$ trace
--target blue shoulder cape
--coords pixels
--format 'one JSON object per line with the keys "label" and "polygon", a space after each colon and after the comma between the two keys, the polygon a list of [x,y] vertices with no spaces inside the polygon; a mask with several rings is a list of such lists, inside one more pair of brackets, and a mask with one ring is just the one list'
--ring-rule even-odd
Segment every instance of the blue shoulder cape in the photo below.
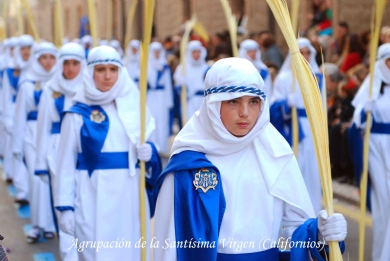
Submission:
{"label": "blue shoulder cape", "polygon": [[[193,248],[177,248],[177,261],[206,260],[215,261],[224,256],[223,260],[255,260],[251,254],[221,255],[217,254],[218,238],[221,224],[226,207],[226,203],[223,190],[221,176],[218,169],[207,159],[203,153],[192,151],[185,151],[173,156],[164,170],[157,179],[153,191],[153,210],[155,210],[158,194],[165,178],[169,173],[174,173],[174,209],[175,231],[176,241],[202,243],[203,242],[214,243],[216,247],[210,248],[197,247],[195,243]],[[292,237],[292,241],[307,241],[317,243],[317,219],[309,219],[303,224],[297,228]],[[210,189],[205,193],[200,189],[196,189],[194,185],[197,173],[201,173],[200,169],[206,169],[217,175],[218,184],[214,189]],[[309,253],[308,248],[300,248],[299,246],[291,249],[291,261],[298,261],[307,260]],[[320,252],[321,246],[310,250],[311,254],[316,257],[319,261],[325,261]],[[283,253],[271,260],[267,259],[267,261],[285,260],[290,260],[284,257],[286,252]]]}

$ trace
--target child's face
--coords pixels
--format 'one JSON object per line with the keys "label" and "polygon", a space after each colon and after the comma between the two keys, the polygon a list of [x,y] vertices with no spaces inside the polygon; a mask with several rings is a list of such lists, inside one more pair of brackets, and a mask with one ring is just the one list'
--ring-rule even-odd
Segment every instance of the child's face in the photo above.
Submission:
{"label": "child's face", "polygon": [[220,113],[222,122],[227,130],[233,135],[237,137],[242,137],[248,134],[256,124],[260,112],[261,106],[261,101],[259,97],[247,96],[243,96],[238,98],[226,101],[222,101]]}

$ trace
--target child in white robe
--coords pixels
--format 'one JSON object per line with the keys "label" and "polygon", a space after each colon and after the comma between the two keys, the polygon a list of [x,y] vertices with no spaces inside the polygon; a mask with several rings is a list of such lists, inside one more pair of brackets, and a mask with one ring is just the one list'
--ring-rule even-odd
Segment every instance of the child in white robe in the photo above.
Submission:
{"label": "child in white robe", "polygon": [[373,243],[372,260],[390,260],[387,251],[390,241],[390,212],[388,207],[388,203],[390,199],[390,155],[389,151],[390,141],[390,50],[390,44],[385,44],[380,46],[378,53],[378,59],[375,65],[375,70],[373,82],[372,99],[369,98],[370,75],[367,76],[351,104],[355,107],[353,122],[357,128],[361,129],[361,132],[365,133],[366,119],[366,113],[371,112],[372,116],[368,163],[370,179],[371,197],[371,206],[373,222]]}
{"label": "child in white robe", "polygon": [[205,76],[210,67],[206,62],[207,50],[202,45],[200,41],[190,41],[187,46],[186,56],[185,73],[183,73],[183,69],[181,65],[178,66],[174,74],[175,85],[180,91],[183,84],[186,88],[187,92],[187,120],[189,120],[196,111],[199,110],[202,104],[204,95],[204,91],[203,84]]}
{"label": "child in white robe", "polygon": [[148,66],[148,81],[147,104],[153,117],[156,119],[156,128],[155,137],[156,143],[160,152],[168,155],[170,150],[169,145],[169,138],[171,133],[170,126],[170,110],[173,106],[173,97],[172,76],[170,68],[167,63],[166,54],[162,44],[158,42],[153,42],[150,46]]}
{"label": "child in white robe", "polygon": [[[52,186],[55,184],[57,155],[60,136],[60,127],[63,111],[68,110],[72,105],[72,100],[75,93],[83,86],[83,74],[82,72],[86,65],[85,53],[83,47],[76,43],[67,43],[59,50],[59,59],[55,74],[49,81],[43,91],[38,108],[37,131],[37,144],[35,168],[36,173],[40,175],[45,175],[50,178],[50,183],[53,191],[57,190]],[[77,260],[77,249],[69,249],[72,244],[74,237],[59,230],[60,254],[63,261],[73,261]]]}
{"label": "child in white robe", "polygon": [[240,58],[244,58],[252,62],[253,64],[258,70],[265,83],[264,90],[265,94],[271,99],[273,90],[272,77],[269,71],[267,66],[262,62],[261,57],[261,52],[259,46],[257,42],[251,39],[248,39],[241,42],[239,52],[239,56]]}
{"label": "child in white robe", "polygon": [[139,50],[140,48],[140,44],[139,40],[131,40],[128,45],[126,51],[126,55],[124,63],[131,79],[138,85],[140,72],[140,54]]}
{"label": "child in white robe", "polygon": [[[56,163],[57,171],[55,179],[55,208],[60,211],[59,226],[61,230],[74,236],[77,243],[69,247],[79,249],[80,243],[85,245],[87,241],[100,242],[131,242],[129,247],[101,247],[97,252],[96,245],[86,247],[78,253],[79,260],[97,261],[106,260],[140,260],[141,250],[134,245],[140,238],[140,205],[139,190],[140,176],[136,165],[139,159],[146,162],[147,175],[146,186],[149,192],[156,176],[161,172],[161,162],[156,149],[152,143],[147,143],[140,145],[140,102],[139,91],[123,66],[119,55],[114,48],[106,46],[100,46],[91,50],[88,57],[88,65],[83,74],[83,86],[77,92],[73,99],[75,103],[66,113],[61,124],[61,133]],[[154,120],[147,110],[146,125],[146,140],[154,130]],[[146,225],[149,230],[149,199],[144,202],[147,210]]]}
{"label": "child in white robe", "polygon": [[[316,242],[317,237],[323,241],[343,241],[347,233],[346,221],[340,213],[327,217],[327,212],[323,209],[316,220],[305,184],[303,180],[296,160],[288,144],[269,121],[269,107],[267,99],[263,91],[264,83],[256,68],[249,61],[239,58],[228,58],[217,61],[207,73],[205,81],[205,97],[202,107],[190,120],[177,136],[173,145],[171,158],[166,168],[156,181],[153,194],[156,199],[154,242],[160,242],[154,248],[154,260],[177,260],[181,261],[202,260],[261,260],[274,261],[279,260],[277,245],[282,226],[284,237],[295,241]],[[309,249],[297,247],[291,249],[291,261],[309,260],[311,256],[321,261],[325,260],[320,253],[321,248],[317,241],[316,246]]]}
{"label": "child in white robe", "polygon": [[4,61],[3,61],[5,65],[3,74],[1,96],[1,116],[2,126],[4,130],[4,166],[3,166],[5,178],[6,178],[7,182],[12,182],[13,178],[13,168],[14,158],[12,152],[12,141],[13,123],[15,108],[16,96],[18,87],[18,83],[21,75],[21,71],[17,66],[14,54],[15,50],[19,43],[18,37],[12,37],[8,39],[7,44],[6,52],[4,56]]}
{"label": "child in white robe", "polygon": [[[15,202],[21,206],[25,205],[29,203],[29,177],[28,172],[24,163],[22,159],[23,154],[21,147],[18,152],[20,155],[15,157],[14,153],[13,160],[13,184],[16,189]],[[18,39],[19,43],[14,50],[14,59],[17,67],[20,71],[20,82],[34,58],[33,52],[34,38],[30,35],[21,35]],[[13,132],[12,139],[12,149],[14,149],[15,140],[19,139],[23,141],[23,136],[21,137],[17,136],[16,132]]]}
{"label": "child in white robe", "polygon": [[[320,177],[310,125],[308,120],[300,86],[297,80],[293,84],[293,75],[291,54],[289,54],[275,80],[274,84],[273,95],[271,99],[271,106],[270,110],[271,122],[292,146],[291,110],[294,105],[297,109],[299,131],[299,137],[298,154],[297,158],[300,169],[316,213],[320,211],[322,207],[322,194]],[[301,38],[297,40],[301,52],[309,63],[321,86],[322,76],[320,73],[319,68],[315,60],[316,52],[308,39]],[[292,87],[295,83],[295,93],[292,93]]]}
{"label": "child in white robe", "polygon": [[36,145],[38,105],[43,89],[45,85],[53,75],[57,54],[57,50],[53,43],[44,42],[38,45],[34,54],[34,61],[19,84],[19,90],[17,96],[14,131],[13,150],[14,155],[19,158],[24,155],[29,177],[31,221],[33,228],[28,233],[27,238],[28,242],[33,243],[38,241],[42,229],[45,238],[50,239],[54,238],[55,226],[49,185],[38,177],[34,175],[34,170],[36,155]]}

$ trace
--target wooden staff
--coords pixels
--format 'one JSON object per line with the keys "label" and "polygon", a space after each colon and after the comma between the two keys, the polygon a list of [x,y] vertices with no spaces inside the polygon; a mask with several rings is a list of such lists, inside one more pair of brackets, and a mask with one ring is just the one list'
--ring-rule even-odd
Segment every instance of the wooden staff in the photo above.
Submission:
{"label": "wooden staff", "polygon": [[55,31],[56,37],[56,45],[59,49],[63,44],[64,31],[63,14],[62,5],[61,0],[56,0],[55,5],[55,10],[56,18],[55,16],[56,33]]}
{"label": "wooden staff", "polygon": [[126,33],[124,43],[124,47],[127,52],[127,47],[130,41],[131,37],[132,27],[132,23],[134,19],[136,9],[138,0],[132,0],[131,3],[128,13],[127,18],[126,29]]}
{"label": "wooden staff", "polygon": [[[152,28],[154,13],[155,0],[145,0],[144,21],[144,34],[143,41],[141,45],[140,75],[139,85],[140,91],[140,100],[141,122],[141,144],[145,144],[146,116],[146,102],[147,82],[148,64],[149,48],[151,40]],[[141,236],[146,242],[146,221],[145,198],[145,162],[141,161],[140,164],[140,208],[141,230]],[[141,260],[144,261],[146,260],[146,248],[142,248],[141,256]]]}
{"label": "wooden staff", "polygon": [[[317,80],[313,74],[309,64],[301,54],[298,46],[288,10],[287,4],[285,0],[267,0],[268,3],[276,19],[289,47],[293,64],[293,69],[298,80],[302,93],[308,118],[309,120],[316,152],[317,160],[320,172],[325,208],[329,216],[334,214],[333,203],[333,195],[331,173],[329,152],[327,128],[322,107],[322,103]],[[340,261],[342,258],[338,242],[331,241],[329,244],[331,261]]]}
{"label": "wooden staff", "polygon": [[[298,117],[296,105],[291,107],[292,133],[292,146],[294,153],[295,156],[298,160],[299,152],[298,154],[299,140],[299,136]],[[291,20],[294,33],[297,34],[298,30],[298,18],[299,12],[300,0],[292,0],[292,20]],[[292,89],[291,91],[293,94],[296,93],[296,78],[293,71],[292,72]]]}
{"label": "wooden staff", "polygon": [[17,35],[19,36],[25,33],[24,25],[22,9],[22,5],[20,1],[18,1],[17,4],[17,17],[18,27],[18,31]]}
{"label": "wooden staff", "polygon": [[321,48],[321,53],[322,65],[323,69],[322,72],[323,76],[322,85],[322,91],[321,91],[323,106],[324,118],[326,122],[326,125],[324,126],[328,126],[328,115],[327,98],[327,87],[326,74],[324,65],[325,65],[324,57],[322,47]]}
{"label": "wooden staff", "polygon": [[[182,76],[185,77],[186,73],[185,58],[186,60],[186,51],[187,45],[189,41],[190,32],[194,27],[196,23],[196,18],[194,15],[191,20],[187,21],[185,27],[185,31],[181,39],[180,46],[180,61],[182,72]],[[185,125],[188,119],[187,118],[187,90],[185,85],[181,85],[181,104],[182,122],[183,126]]]}
{"label": "wooden staff", "polygon": [[38,43],[40,42],[40,38],[38,32],[30,7],[27,0],[21,0],[26,11],[32,33],[35,41]]}
{"label": "wooden staff", "polygon": [[98,36],[96,20],[96,10],[95,1],[93,0],[88,0],[89,19],[89,23],[91,36],[93,40],[93,47],[96,47],[98,44]]}
{"label": "wooden staff", "polygon": [[[372,117],[371,112],[366,112],[366,124],[364,141],[363,154],[363,169],[360,184],[360,206],[359,235],[359,261],[363,261],[364,259],[365,230],[366,212],[367,183],[368,177],[368,164],[369,148],[371,127],[371,123]],[[372,99],[372,92],[375,69],[375,64],[377,53],[379,36],[380,34],[380,27],[382,20],[384,11],[386,4],[386,0],[375,0],[374,4],[375,8],[372,15],[371,33],[370,52],[370,79],[369,98]]]}
{"label": "wooden staff", "polygon": [[220,0],[224,11],[228,26],[231,40],[232,49],[233,53],[233,57],[238,57],[237,37],[237,23],[236,19],[232,13],[228,0]]}

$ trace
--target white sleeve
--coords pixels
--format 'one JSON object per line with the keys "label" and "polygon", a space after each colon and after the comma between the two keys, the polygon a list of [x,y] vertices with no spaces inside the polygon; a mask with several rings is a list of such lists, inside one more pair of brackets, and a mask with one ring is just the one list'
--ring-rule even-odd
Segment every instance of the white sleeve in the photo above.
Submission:
{"label": "white sleeve", "polygon": [[76,183],[75,176],[77,171],[76,169],[78,150],[78,138],[76,128],[76,122],[75,117],[79,116],[72,113],[67,113],[64,117],[62,122],[61,129],[60,140],[58,150],[56,166],[57,166],[57,173],[54,187],[56,188],[54,193],[55,195],[54,200],[55,198],[54,207],[67,206],[74,207],[74,200],[76,192]]}
{"label": "white sleeve", "polygon": [[173,76],[174,80],[175,87],[176,87],[180,86],[185,85],[185,75],[182,74],[182,66],[179,64],[176,69]]}
{"label": "white sleeve", "polygon": [[[51,93],[48,89],[44,89],[38,107],[37,130],[36,156],[35,170],[45,170],[49,171],[47,160],[47,156],[49,143],[51,132],[51,121],[50,117],[51,109],[50,102],[53,102],[50,93]],[[55,151],[51,153],[56,153]]]}
{"label": "white sleeve", "polygon": [[160,84],[161,82],[164,86],[165,94],[165,105],[166,103],[168,108],[172,108],[174,104],[173,101],[173,93],[172,80],[171,71],[169,70],[165,70],[164,74],[160,80]]}
{"label": "white sleeve", "polygon": [[16,100],[15,112],[14,117],[14,121],[12,137],[12,152],[15,154],[21,154],[23,151],[23,146],[28,113],[29,113],[27,104],[28,102],[28,94],[29,86],[24,84],[19,87],[19,89]]}
{"label": "white sleeve", "polygon": [[2,96],[1,98],[2,100],[2,117],[3,123],[7,132],[11,132],[12,120],[12,115],[10,111],[10,106],[12,103],[11,89],[9,88],[12,88],[9,82],[9,81],[6,70],[3,76]]}
{"label": "white sleeve", "polygon": [[284,203],[284,210],[282,226],[284,228],[283,233],[283,237],[287,238],[291,237],[296,228],[297,228],[303,224],[309,217],[303,214],[302,210],[289,204],[285,202]]}
{"label": "white sleeve", "polygon": [[273,89],[272,99],[271,103],[272,105],[273,101],[278,101],[282,100],[287,99],[289,92],[290,94],[291,89],[291,85],[292,85],[291,81],[291,77],[288,77],[287,75],[288,71],[287,73],[278,74],[274,82]]}
{"label": "white sleeve", "polygon": [[273,95],[272,92],[273,94],[273,89],[272,76],[269,70],[268,69],[268,74],[265,80],[265,86],[264,91],[267,97],[268,101],[271,101]]}
{"label": "white sleeve", "polygon": [[166,244],[176,241],[175,234],[174,211],[174,174],[168,174],[164,180],[159,193],[157,200],[156,208],[154,218],[154,231],[153,242],[158,242],[160,247],[153,247],[153,261],[173,261],[177,260],[176,252],[176,248],[171,248]]}

